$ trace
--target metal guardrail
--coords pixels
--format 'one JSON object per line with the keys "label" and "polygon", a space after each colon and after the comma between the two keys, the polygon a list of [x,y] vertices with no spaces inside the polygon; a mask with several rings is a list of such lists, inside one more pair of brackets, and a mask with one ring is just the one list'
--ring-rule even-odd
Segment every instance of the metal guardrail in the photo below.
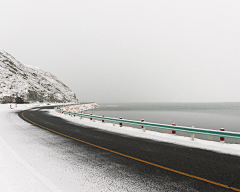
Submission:
{"label": "metal guardrail", "polygon": [[[100,120],[104,120],[105,121],[122,123],[131,125],[135,125],[143,127],[147,127],[160,129],[171,130],[177,131],[190,133],[193,134],[197,134],[213,136],[220,137],[225,137],[229,138],[240,139],[240,133],[236,132],[222,131],[207,129],[197,128],[181,126],[177,126],[162,124],[147,122],[138,121],[123,119],[114,118],[110,117],[105,117],[94,115],[79,113],[75,113],[67,111],[64,111],[56,107],[55,110],[61,113],[84,117],[89,118]],[[192,139],[194,139],[194,135],[192,135]]]}

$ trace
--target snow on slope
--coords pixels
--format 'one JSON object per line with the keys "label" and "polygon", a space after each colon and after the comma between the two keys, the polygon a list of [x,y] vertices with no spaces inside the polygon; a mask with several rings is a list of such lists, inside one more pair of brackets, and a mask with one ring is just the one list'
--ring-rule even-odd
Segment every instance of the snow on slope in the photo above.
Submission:
{"label": "snow on slope", "polygon": [[14,102],[16,97],[20,97],[26,102],[33,102],[37,101],[44,102],[75,102],[76,98],[75,94],[70,90],[70,88],[63,83],[50,73],[43,70],[37,67],[33,66],[25,65],[16,60],[13,56],[4,51],[0,51],[0,103]]}

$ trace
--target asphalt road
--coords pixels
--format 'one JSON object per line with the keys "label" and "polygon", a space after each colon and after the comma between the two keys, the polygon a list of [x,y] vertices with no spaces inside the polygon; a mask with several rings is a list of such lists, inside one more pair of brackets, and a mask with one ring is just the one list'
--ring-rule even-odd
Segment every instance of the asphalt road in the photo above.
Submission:
{"label": "asphalt road", "polygon": [[[61,118],[49,115],[46,111],[44,111],[40,110],[31,110],[18,113],[19,117],[26,121],[25,117],[34,125],[36,129],[42,129],[47,128],[71,137],[120,153],[120,155],[89,145],[85,143],[68,138],[71,141],[72,149],[66,148],[66,151],[73,150],[76,164],[81,163],[81,151],[78,151],[78,147],[86,145],[87,146],[89,162],[94,157],[93,154],[97,154],[97,160],[100,164],[109,165],[108,169],[114,173],[118,172],[113,177],[113,181],[119,177],[124,177],[127,182],[129,176],[139,178],[131,185],[139,185],[144,186],[142,191],[238,191],[240,188],[240,157],[229,155],[193,148],[173,144],[138,138],[105,131],[99,129],[83,126],[75,125]],[[158,167],[147,163],[141,162],[139,160],[150,162],[163,167]],[[59,145],[61,145],[61,138],[66,136],[57,134],[59,138]],[[179,173],[164,169],[167,168],[179,171]],[[133,158],[124,157],[121,154],[124,154]],[[45,109],[50,109],[54,107],[45,107]],[[183,173],[191,175],[192,177],[182,174]],[[231,189],[227,188],[226,186],[233,188]],[[215,181],[216,184],[210,183]],[[200,178],[193,178],[195,176]],[[46,132],[50,132],[48,129]],[[41,125],[42,127],[36,125]]]}

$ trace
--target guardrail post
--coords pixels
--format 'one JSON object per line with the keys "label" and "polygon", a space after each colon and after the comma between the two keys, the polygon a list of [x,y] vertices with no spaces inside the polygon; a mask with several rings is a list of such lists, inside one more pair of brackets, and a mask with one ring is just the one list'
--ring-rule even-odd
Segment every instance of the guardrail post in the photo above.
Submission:
{"label": "guardrail post", "polygon": [[212,136],[208,136],[208,140],[211,141],[212,141]]}
{"label": "guardrail post", "polygon": [[[220,142],[223,143],[225,142],[225,138],[224,137],[220,137]],[[224,128],[220,128],[220,131],[225,131],[225,129]]]}
{"label": "guardrail post", "polygon": [[191,140],[195,141],[194,140],[194,133],[191,133]]}
{"label": "guardrail post", "polygon": [[[123,126],[124,125],[120,122],[119,124],[121,128]],[[121,119],[122,119],[122,117],[118,118]]]}
{"label": "guardrail post", "polygon": [[[102,123],[104,123],[104,119],[102,119]],[[101,116],[104,117],[104,115]]]}
{"label": "guardrail post", "polygon": [[[174,130],[172,130],[172,134],[176,134],[176,131]],[[172,126],[176,126],[176,124],[174,123],[172,123]]]}
{"label": "guardrail post", "polygon": [[[143,129],[144,133],[145,131],[145,127],[143,126],[140,127]],[[142,119],[141,122],[144,122],[144,119]]]}
{"label": "guardrail post", "polygon": [[[90,120],[92,120],[92,117],[90,117]],[[92,115],[91,113],[90,115]]]}
{"label": "guardrail post", "polygon": [[[191,140],[195,141],[194,140],[194,133],[191,133]],[[191,127],[194,128],[194,126]]]}

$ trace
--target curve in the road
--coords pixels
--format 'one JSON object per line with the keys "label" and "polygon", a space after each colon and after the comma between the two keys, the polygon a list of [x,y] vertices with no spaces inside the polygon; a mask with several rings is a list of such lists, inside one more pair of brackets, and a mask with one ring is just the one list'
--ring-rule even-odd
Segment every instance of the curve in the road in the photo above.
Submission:
{"label": "curve in the road", "polygon": [[85,141],[76,138],[59,132],[46,127],[39,124],[30,120],[24,116],[25,111],[21,113],[22,117],[27,121],[37,126],[47,130],[63,136],[69,138],[95,147],[112,153],[125,157],[131,159],[157,167],[163,169],[176,173],[182,175],[192,178],[219,186],[231,190],[240,192],[240,189],[216,182],[200,177],[190,174],[186,173],[173,169],[163,166],[144,160],[118,152],[95,144]]}

